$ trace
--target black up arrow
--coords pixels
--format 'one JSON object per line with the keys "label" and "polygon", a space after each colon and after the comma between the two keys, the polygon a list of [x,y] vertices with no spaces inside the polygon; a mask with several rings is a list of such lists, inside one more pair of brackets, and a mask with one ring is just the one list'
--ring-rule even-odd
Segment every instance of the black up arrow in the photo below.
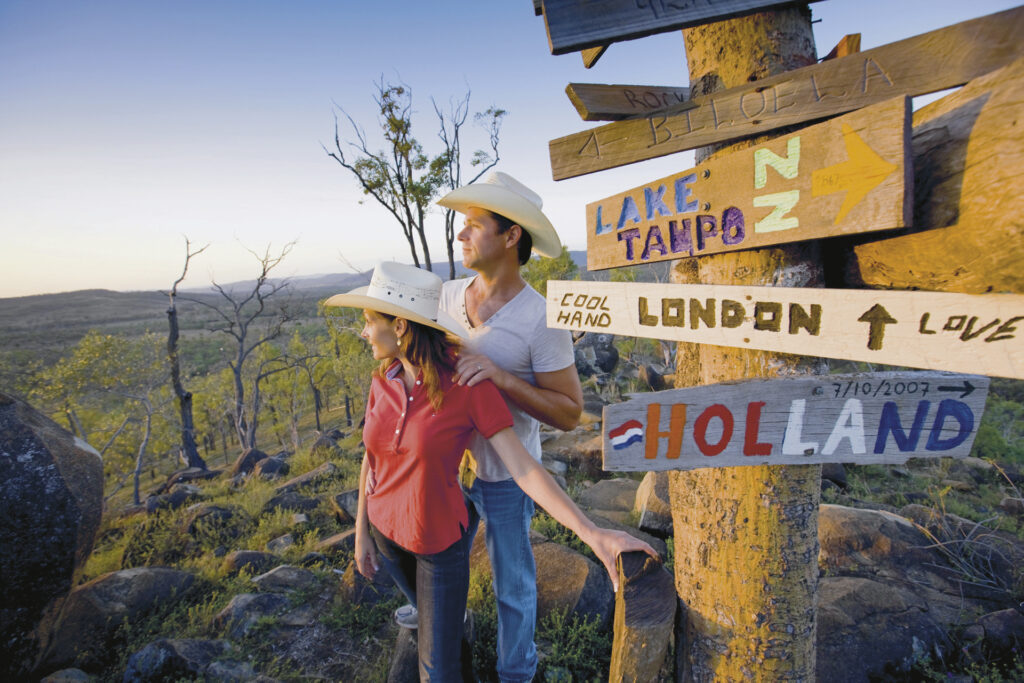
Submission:
{"label": "black up arrow", "polygon": [[959,398],[964,398],[973,392],[976,388],[969,381],[965,379],[962,386],[942,386],[938,387],[938,391],[958,392],[956,391],[962,392]]}
{"label": "black up arrow", "polygon": [[880,304],[875,304],[873,307],[861,315],[857,320],[861,322],[867,322],[870,324],[868,346],[869,350],[878,350],[882,349],[885,327],[886,324],[899,322],[890,315],[888,311]]}

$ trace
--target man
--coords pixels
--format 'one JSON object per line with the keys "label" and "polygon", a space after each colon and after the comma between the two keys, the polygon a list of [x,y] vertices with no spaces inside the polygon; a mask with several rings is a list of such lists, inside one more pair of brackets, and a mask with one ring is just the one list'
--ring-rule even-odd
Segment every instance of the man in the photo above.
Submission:
{"label": "man", "polygon": [[[556,231],[542,211],[541,197],[508,175],[497,171],[481,182],[456,189],[437,202],[466,215],[464,227],[457,237],[462,245],[463,265],[477,274],[471,278],[445,282],[440,307],[464,327],[470,339],[458,361],[456,381],[471,385],[489,378],[501,390],[514,417],[514,430],[534,459],[541,460],[539,421],[566,431],[577,426],[583,407],[582,391],[574,363],[571,335],[567,330],[551,330],[546,327],[546,303],[543,297],[525,282],[519,271],[534,250],[547,258],[561,255],[561,244]],[[478,437],[470,445],[473,479],[466,492],[485,524],[486,543],[492,566],[498,607],[498,674],[502,681],[531,681],[538,662],[533,639],[536,619],[536,569],[528,534],[534,504],[519,488],[484,438]]]}

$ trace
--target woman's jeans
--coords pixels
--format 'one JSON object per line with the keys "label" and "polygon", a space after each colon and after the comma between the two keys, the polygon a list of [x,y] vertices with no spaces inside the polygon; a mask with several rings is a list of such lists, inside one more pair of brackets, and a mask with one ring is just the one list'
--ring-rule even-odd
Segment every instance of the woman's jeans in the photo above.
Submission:
{"label": "woman's jeans", "polygon": [[530,522],[534,511],[534,503],[512,479],[498,482],[489,482],[476,478],[466,492],[478,514],[470,514],[471,541],[480,516],[485,520],[485,540],[492,567],[498,617],[497,672],[502,683],[531,681],[537,668],[537,654],[534,639],[537,603],[536,568],[529,537]]}
{"label": "woman's jeans", "polygon": [[378,557],[399,588],[418,610],[418,624],[417,643],[421,681],[439,681],[447,683],[462,680],[460,657],[469,581],[469,554],[473,533],[478,523],[470,510],[470,529],[465,530],[461,538],[446,549],[434,554],[425,555],[413,553],[394,543],[371,524],[371,529],[378,551]]}

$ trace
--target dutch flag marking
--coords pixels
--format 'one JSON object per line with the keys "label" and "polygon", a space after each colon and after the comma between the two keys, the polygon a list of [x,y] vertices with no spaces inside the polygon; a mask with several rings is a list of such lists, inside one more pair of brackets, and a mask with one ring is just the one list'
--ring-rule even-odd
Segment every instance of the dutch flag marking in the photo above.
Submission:
{"label": "dutch flag marking", "polygon": [[635,443],[642,441],[643,429],[643,424],[636,420],[629,420],[618,427],[609,431],[608,436],[615,450],[626,448]]}

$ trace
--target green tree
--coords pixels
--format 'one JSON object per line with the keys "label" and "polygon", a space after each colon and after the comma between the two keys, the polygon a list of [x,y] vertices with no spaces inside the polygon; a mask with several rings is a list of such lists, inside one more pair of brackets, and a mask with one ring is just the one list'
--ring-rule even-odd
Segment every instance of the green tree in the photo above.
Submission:
{"label": "green tree", "polygon": [[542,258],[534,255],[521,269],[522,275],[527,282],[542,295],[546,296],[546,285],[548,280],[574,280],[579,279],[579,268],[572,258],[567,248],[563,244],[561,254],[555,258]]}
{"label": "green tree", "polygon": [[325,320],[330,340],[330,364],[345,411],[346,426],[352,426],[355,420],[352,416],[361,414],[370,385],[372,373],[377,364],[373,358],[367,344],[359,335],[363,325],[362,313],[354,309],[327,307],[321,306],[321,312]]}
{"label": "green tree", "polygon": [[[171,400],[168,382],[169,378],[161,339],[150,332],[135,339],[90,331],[58,362],[41,373],[41,381],[33,399],[66,418],[72,432],[95,447],[103,457],[109,473],[131,474],[134,481],[133,499],[137,505],[140,501],[140,476],[157,426],[161,450],[169,446],[170,422],[159,413]],[[134,450],[134,468],[126,459]],[[127,479],[123,478],[114,490],[121,488]]]}
{"label": "green tree", "polygon": [[[412,132],[412,90],[408,85],[386,83],[381,76],[374,99],[378,112],[377,123],[384,142],[384,149],[374,152],[365,132],[343,109],[339,109],[349,122],[356,140],[342,142],[335,113],[334,150],[323,147],[328,156],[356,177],[363,191],[389,212],[401,227],[415,265],[433,270],[426,235],[426,218],[432,203],[442,188],[454,188],[462,183],[461,158],[461,134],[469,109],[469,93],[444,112],[434,102],[434,108],[440,121],[439,137],[444,149],[434,157],[429,156]],[[477,178],[498,161],[499,131],[506,111],[492,107],[474,117],[488,131],[491,151],[478,150],[472,155],[471,165],[478,168]],[[454,277],[454,212],[447,211],[445,231],[450,277]],[[355,150],[354,158],[346,155],[346,147]]]}

